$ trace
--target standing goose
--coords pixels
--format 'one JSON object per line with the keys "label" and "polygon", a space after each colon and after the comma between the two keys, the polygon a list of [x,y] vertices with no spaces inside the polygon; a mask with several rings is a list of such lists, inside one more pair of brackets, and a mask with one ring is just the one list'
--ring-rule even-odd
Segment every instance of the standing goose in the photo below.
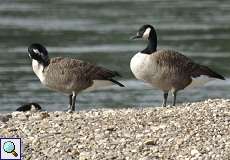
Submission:
{"label": "standing goose", "polygon": [[120,87],[124,87],[124,85],[113,79],[116,76],[121,76],[117,72],[106,69],[80,60],[76,59],[57,57],[49,59],[48,52],[45,47],[40,44],[31,44],[28,49],[29,55],[32,60],[32,67],[34,72],[40,80],[42,84],[51,89],[54,90],[69,94],[69,107],[70,111],[74,111],[75,107],[76,95],[83,90],[91,87],[102,80],[109,81],[120,86]]}
{"label": "standing goose", "polygon": [[183,89],[190,85],[193,86],[203,84],[209,80],[213,78],[224,80],[225,78],[207,67],[196,63],[187,57],[173,50],[157,50],[157,37],[156,32],[153,26],[149,25],[143,25],[132,39],[137,39],[141,38],[147,40],[148,40],[148,44],[146,48],[132,57],[130,64],[131,71],[132,71],[136,78],[144,81],[162,90],[164,99],[163,100],[163,105],[161,106],[166,106],[168,96],[168,92],[171,91],[173,96],[173,101],[172,105],[175,106],[176,102],[176,95],[178,91]]}

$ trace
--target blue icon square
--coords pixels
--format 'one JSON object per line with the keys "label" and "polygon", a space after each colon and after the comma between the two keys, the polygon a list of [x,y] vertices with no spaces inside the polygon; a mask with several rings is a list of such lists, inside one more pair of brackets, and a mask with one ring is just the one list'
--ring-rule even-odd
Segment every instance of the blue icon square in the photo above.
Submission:
{"label": "blue icon square", "polygon": [[21,157],[21,138],[0,138],[0,160],[19,160],[23,159]]}

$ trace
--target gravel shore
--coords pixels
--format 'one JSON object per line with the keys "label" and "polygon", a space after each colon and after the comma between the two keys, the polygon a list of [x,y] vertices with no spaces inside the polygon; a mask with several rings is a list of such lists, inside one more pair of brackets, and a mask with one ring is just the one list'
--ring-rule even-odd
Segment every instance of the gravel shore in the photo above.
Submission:
{"label": "gravel shore", "polygon": [[5,119],[5,122],[0,122],[0,137],[21,137],[23,142],[24,148],[23,156],[27,159],[36,160],[70,160],[74,159],[87,160],[143,160],[166,159],[182,159],[180,160],[190,159],[225,160],[230,159],[230,100],[218,99],[213,100],[207,100],[203,102],[180,104],[182,105],[172,108],[168,107],[164,108],[160,107],[156,107],[139,109],[102,109],[70,113],[60,112],[38,112],[34,113],[28,112],[24,113],[18,112],[13,112],[11,119],[8,115],[9,120]]}

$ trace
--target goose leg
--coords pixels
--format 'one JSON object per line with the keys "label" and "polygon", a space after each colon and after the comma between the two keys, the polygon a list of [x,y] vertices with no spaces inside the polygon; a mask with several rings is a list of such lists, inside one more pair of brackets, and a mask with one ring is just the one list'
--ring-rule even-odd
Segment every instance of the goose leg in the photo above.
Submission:
{"label": "goose leg", "polygon": [[76,98],[76,94],[77,93],[73,92],[71,101],[71,103],[72,101],[70,110],[71,112],[75,111],[75,104]]}
{"label": "goose leg", "polygon": [[172,106],[175,106],[176,102],[176,97],[177,91],[174,91],[172,92],[173,100]]}
{"label": "goose leg", "polygon": [[167,100],[168,96],[168,92],[164,92],[163,97],[164,97],[162,106],[165,107],[166,107]]}
{"label": "goose leg", "polygon": [[71,110],[72,102],[72,94],[70,94],[69,97],[69,104],[67,110],[63,110],[66,111],[70,111]]}
{"label": "goose leg", "polygon": [[72,103],[72,95],[73,97],[72,93],[70,96],[69,94],[69,105],[68,109],[71,109]]}

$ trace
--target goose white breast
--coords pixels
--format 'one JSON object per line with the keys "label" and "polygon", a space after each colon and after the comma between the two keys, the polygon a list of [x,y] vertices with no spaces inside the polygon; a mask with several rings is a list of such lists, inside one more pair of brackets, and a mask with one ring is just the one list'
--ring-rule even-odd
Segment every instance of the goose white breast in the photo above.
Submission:
{"label": "goose white breast", "polygon": [[45,81],[45,77],[43,72],[44,66],[43,65],[38,63],[38,61],[33,59],[32,62],[32,67],[34,72],[40,80],[42,84],[43,83],[44,85]]}
{"label": "goose white breast", "polygon": [[151,57],[153,55],[145,54],[139,52],[133,56],[130,62],[130,66],[131,70],[137,79],[146,81],[152,83],[154,83],[154,80],[157,78],[156,69],[157,66],[154,61]]}

